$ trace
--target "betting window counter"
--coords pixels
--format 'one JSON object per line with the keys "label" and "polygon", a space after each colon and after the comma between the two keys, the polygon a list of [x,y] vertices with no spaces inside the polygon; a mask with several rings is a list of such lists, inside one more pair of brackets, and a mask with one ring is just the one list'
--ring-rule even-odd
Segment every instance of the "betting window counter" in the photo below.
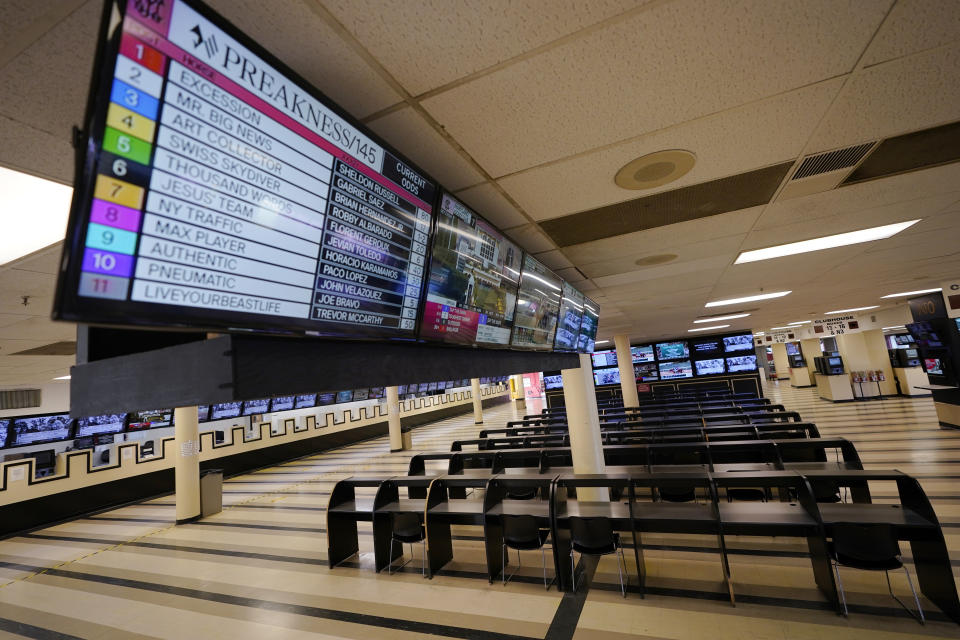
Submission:
{"label": "betting window counter", "polygon": [[894,368],[894,373],[900,385],[900,391],[901,395],[910,396],[931,396],[932,392],[928,389],[921,388],[930,384],[929,380],[922,367]]}
{"label": "betting window counter", "polygon": [[790,367],[790,385],[795,388],[810,387],[814,386],[814,382],[811,378],[810,370],[806,367],[794,368]]}
{"label": "betting window counter", "polygon": [[840,402],[853,401],[854,397],[852,389],[850,385],[850,379],[848,374],[832,375],[827,375],[816,373],[815,375],[818,394],[821,399],[827,400],[833,402]]}

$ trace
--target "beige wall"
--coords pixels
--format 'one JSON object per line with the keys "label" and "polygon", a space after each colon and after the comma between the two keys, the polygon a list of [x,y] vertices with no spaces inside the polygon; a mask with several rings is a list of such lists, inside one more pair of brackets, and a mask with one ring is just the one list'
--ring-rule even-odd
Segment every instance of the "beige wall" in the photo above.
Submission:
{"label": "beige wall", "polygon": [[778,379],[789,379],[789,362],[787,356],[785,343],[775,343],[771,345],[772,347],[772,353]]}
{"label": "beige wall", "polygon": [[[880,388],[884,395],[892,395],[896,393],[896,385],[892,368],[890,364],[886,346],[883,336],[882,330],[875,329],[862,332],[837,336],[838,349],[844,361],[846,372],[880,370],[884,372],[886,380],[880,383]],[[868,393],[865,386],[864,392]]]}

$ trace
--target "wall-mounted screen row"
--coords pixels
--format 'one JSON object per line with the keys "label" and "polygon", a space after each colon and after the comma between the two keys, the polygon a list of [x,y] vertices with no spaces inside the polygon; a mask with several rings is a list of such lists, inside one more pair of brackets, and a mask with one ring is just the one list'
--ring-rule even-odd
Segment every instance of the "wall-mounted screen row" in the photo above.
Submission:
{"label": "wall-mounted screen row", "polygon": [[222,330],[242,329],[348,339],[421,340],[468,346],[588,352],[596,336],[597,305],[509,240],[500,230],[441,188],[438,183],[207,6],[189,0],[162,2],[110,0],[104,18],[84,131],[87,137],[74,195],[54,309],[56,318],[92,323]]}

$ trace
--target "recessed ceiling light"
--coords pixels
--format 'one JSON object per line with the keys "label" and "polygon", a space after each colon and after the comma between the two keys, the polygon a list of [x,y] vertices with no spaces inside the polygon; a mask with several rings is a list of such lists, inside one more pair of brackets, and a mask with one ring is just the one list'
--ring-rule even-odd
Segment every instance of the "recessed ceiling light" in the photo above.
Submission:
{"label": "recessed ceiling light", "polygon": [[879,305],[871,305],[873,306],[868,306],[853,308],[837,310],[825,312],[825,315],[834,314],[846,313],[860,311],[868,310],[878,308]]}
{"label": "recessed ceiling light", "polygon": [[765,332],[758,332],[753,335],[757,336],[762,336],[766,335]]}
{"label": "recessed ceiling light", "polygon": [[600,341],[595,341],[595,344],[603,344],[611,342],[608,340],[598,340]]}
{"label": "recessed ceiling light", "polygon": [[801,321],[788,323],[789,326],[797,326],[805,324],[809,324],[813,321]]}
{"label": "recessed ceiling light", "polygon": [[3,232],[0,236],[0,265],[5,264],[64,239],[73,189],[59,183],[0,167],[0,209],[3,213]]}
{"label": "recessed ceiling light", "polygon": [[889,294],[880,297],[883,299],[892,298],[929,293],[938,292],[943,289],[940,287],[927,289],[911,291]]}
{"label": "recessed ceiling light", "polygon": [[883,327],[883,330],[885,330],[905,329],[904,325],[895,325],[897,326]]}
{"label": "recessed ceiling light", "polygon": [[771,327],[771,330],[777,330],[790,329],[794,327],[786,326],[783,326],[779,327]]}
{"label": "recessed ceiling light", "polygon": [[729,324],[724,324],[720,325],[705,327],[696,328],[688,330],[688,332],[695,332],[726,328],[730,326]]}
{"label": "recessed ceiling light", "polygon": [[698,324],[714,322],[733,319],[741,318],[746,317],[752,315],[749,313],[739,313],[741,314],[736,314],[706,318],[697,319],[693,321],[694,324]]}
{"label": "recessed ceiling light", "polygon": [[856,244],[888,238],[920,221],[919,219],[817,238],[760,249],[742,252],[738,257],[734,264],[740,264],[776,258],[803,253]]}
{"label": "recessed ceiling light", "polygon": [[65,376],[57,377],[52,380],[69,380],[71,379],[71,375],[67,375]]}
{"label": "recessed ceiling light", "polygon": [[667,184],[680,178],[692,169],[696,161],[696,156],[690,151],[675,149],[661,151],[645,155],[635,159],[623,166],[616,174],[614,178],[615,185],[625,189],[636,190],[649,189]]}
{"label": "recessed ceiling light", "polygon": [[725,306],[726,305],[737,304],[761,300],[764,300],[786,296],[793,291],[788,291],[760,294],[752,296],[714,301],[706,303],[705,307]]}
{"label": "recessed ceiling light", "polygon": [[677,254],[668,253],[664,254],[658,254],[644,257],[636,260],[634,265],[641,266],[650,266],[664,264],[678,258]]}

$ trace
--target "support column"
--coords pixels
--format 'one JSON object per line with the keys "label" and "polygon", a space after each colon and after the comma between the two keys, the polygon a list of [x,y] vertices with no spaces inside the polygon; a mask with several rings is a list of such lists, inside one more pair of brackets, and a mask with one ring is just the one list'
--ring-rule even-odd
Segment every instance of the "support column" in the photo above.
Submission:
{"label": "support column", "polygon": [[198,411],[196,406],[191,407],[176,408],[174,412],[174,446],[176,523],[180,524],[198,519],[201,515],[200,484]]}
{"label": "support column", "polygon": [[386,388],[386,400],[388,415],[388,427],[391,452],[401,451],[407,448],[404,445],[401,424],[398,386],[391,386]]}
{"label": "support column", "polygon": [[[563,387],[574,472],[578,474],[598,474],[605,473],[605,465],[599,420],[590,355],[580,354],[580,368],[562,370]],[[605,501],[609,499],[608,493],[602,488],[577,488],[578,498],[593,501]]]}
{"label": "support column", "polygon": [[481,388],[479,378],[472,378],[471,383],[472,395],[475,424],[482,424],[483,422]]}
{"label": "support column", "polygon": [[774,343],[772,346],[773,359],[776,372],[776,376],[778,380],[789,380],[789,362],[786,351],[786,345],[783,343]]}
{"label": "support column", "polygon": [[519,374],[511,377],[511,381],[513,385],[514,389],[513,395],[516,409],[520,410],[525,410],[526,406],[524,389],[523,384],[523,374]]}
{"label": "support column", "polygon": [[630,340],[628,335],[616,335],[614,339],[620,377],[623,402],[624,407],[639,407],[639,401],[630,347]]}

